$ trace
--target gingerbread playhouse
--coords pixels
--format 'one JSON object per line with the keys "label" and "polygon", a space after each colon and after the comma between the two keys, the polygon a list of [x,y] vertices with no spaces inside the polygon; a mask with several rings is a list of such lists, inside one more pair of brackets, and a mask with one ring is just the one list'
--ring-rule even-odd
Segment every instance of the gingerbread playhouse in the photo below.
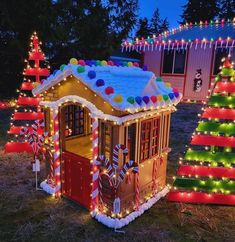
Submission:
{"label": "gingerbread playhouse", "polygon": [[56,196],[64,196],[80,204],[90,210],[93,217],[107,226],[114,228],[121,228],[140,215],[168,192],[166,184],[166,170],[169,147],[169,137],[171,113],[176,110],[175,105],[181,100],[181,94],[167,83],[163,82],[161,78],[156,78],[153,72],[146,71],[140,68],[137,63],[118,63],[118,65],[110,61],[85,61],[72,58],[68,65],[63,65],[32,91],[34,95],[40,95],[42,100],[40,103],[44,111],[45,123],[45,128],[49,133],[51,138],[46,150],[48,177],[41,185],[44,190]]}

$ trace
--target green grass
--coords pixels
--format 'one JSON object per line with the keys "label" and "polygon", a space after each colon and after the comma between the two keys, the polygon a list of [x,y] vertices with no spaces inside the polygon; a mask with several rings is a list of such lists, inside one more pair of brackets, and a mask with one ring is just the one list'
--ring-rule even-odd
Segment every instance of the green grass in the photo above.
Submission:
{"label": "green grass", "polygon": [[[27,155],[22,155],[12,154],[6,155],[1,148],[0,153],[0,241],[25,241],[36,242],[45,241],[49,242],[54,241],[58,242],[62,241],[69,242],[77,241],[92,242],[104,241],[110,242],[127,241],[140,242],[159,241],[163,242],[180,241],[184,242],[197,241],[235,241],[235,235],[234,231],[235,223],[235,207],[217,206],[193,205],[174,203],[170,203],[162,199],[140,217],[127,226],[122,229],[126,234],[116,233],[112,230],[107,228],[95,220],[91,218],[89,212],[77,204],[65,199],[58,200],[49,196],[42,191],[35,192],[34,183],[34,175],[31,170],[31,157]],[[179,105],[179,110],[172,115],[171,142],[172,151],[169,158],[168,173],[168,180],[172,183],[171,176],[176,174],[179,155],[183,156],[185,150],[185,146],[189,141],[192,133],[197,125],[197,114],[200,109],[199,105]],[[4,110],[4,121],[0,120],[1,124],[1,144],[4,144],[6,137],[4,134],[7,130],[9,117]],[[44,179],[46,175],[43,163],[42,170],[39,174],[39,180]],[[0,117],[2,117],[2,112],[0,112]]]}

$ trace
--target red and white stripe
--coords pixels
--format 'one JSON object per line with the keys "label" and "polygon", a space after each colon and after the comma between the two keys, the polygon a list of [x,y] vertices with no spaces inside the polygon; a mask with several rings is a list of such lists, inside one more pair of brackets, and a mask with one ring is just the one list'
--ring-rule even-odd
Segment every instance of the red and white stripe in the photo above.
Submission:
{"label": "red and white stripe", "polygon": [[59,135],[59,119],[58,110],[53,110],[52,114],[53,116],[53,131],[54,153],[54,169],[55,187],[55,194],[56,196],[60,196],[61,194],[61,175],[60,154]]}
{"label": "red and white stripe", "polygon": [[92,157],[93,161],[92,166],[92,211],[93,211],[97,210],[98,206],[99,187],[99,170],[96,163],[96,159],[98,158],[98,119],[96,118],[92,118]]}
{"label": "red and white stripe", "polygon": [[138,172],[136,173],[135,174],[135,194],[136,208],[138,211],[140,204],[140,197],[139,182],[139,172]]}
{"label": "red and white stripe", "polygon": [[124,146],[126,145],[118,144],[117,144],[113,150],[113,158],[112,156],[113,165],[114,169],[117,169],[119,165],[119,151],[120,149],[123,150],[123,154],[127,154],[128,153],[128,149]]}

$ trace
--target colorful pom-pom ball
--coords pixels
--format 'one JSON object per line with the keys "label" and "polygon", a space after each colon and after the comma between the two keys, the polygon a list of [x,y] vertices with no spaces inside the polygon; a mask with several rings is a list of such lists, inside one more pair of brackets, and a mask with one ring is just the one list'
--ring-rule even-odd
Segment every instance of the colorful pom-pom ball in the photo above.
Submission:
{"label": "colorful pom-pom ball", "polygon": [[164,102],[165,100],[166,102],[169,98],[169,96],[167,95],[163,95]]}
{"label": "colorful pom-pom ball", "polygon": [[114,64],[113,61],[108,61],[108,65],[111,66],[115,65]]}
{"label": "colorful pom-pom ball", "polygon": [[171,87],[171,83],[168,82],[166,83],[165,84],[166,87]]}
{"label": "colorful pom-pom ball", "polygon": [[79,65],[84,66],[86,65],[86,62],[83,60],[79,60],[78,63]]}
{"label": "colorful pom-pom ball", "polygon": [[114,97],[114,101],[117,103],[121,103],[123,101],[123,97],[121,95],[117,95]]}
{"label": "colorful pom-pom ball", "polygon": [[136,99],[135,100],[137,104],[141,105],[142,101],[142,98],[139,96],[138,96],[134,98]]}
{"label": "colorful pom-pom ball", "polygon": [[179,92],[174,92],[175,97],[178,98],[179,96]]}
{"label": "colorful pom-pom ball", "polygon": [[77,68],[77,72],[80,73],[86,72],[85,71],[85,66],[78,66]]}
{"label": "colorful pom-pom ball", "polygon": [[135,67],[139,67],[139,63],[138,62],[134,62],[133,64]]}
{"label": "colorful pom-pom ball", "polygon": [[53,75],[57,75],[56,74],[58,70],[54,70],[53,73]]}
{"label": "colorful pom-pom ball", "polygon": [[67,65],[63,64],[60,66],[60,70],[63,71],[66,66]]}
{"label": "colorful pom-pom ball", "polygon": [[86,65],[91,66],[92,65],[92,61],[91,60],[87,60],[85,61]]}
{"label": "colorful pom-pom ball", "polygon": [[128,67],[132,67],[133,65],[133,63],[131,62],[129,62],[127,63]]}
{"label": "colorful pom-pom ball", "polygon": [[144,65],[143,68],[144,71],[147,71],[148,69],[147,65]]}
{"label": "colorful pom-pom ball", "polygon": [[96,61],[96,66],[101,66],[101,61],[99,60]]}
{"label": "colorful pom-pom ball", "polygon": [[161,102],[163,99],[164,98],[160,95],[158,95],[157,98],[157,100]]}
{"label": "colorful pom-pom ball", "polygon": [[91,66],[94,65],[96,66],[96,60],[91,60]]}
{"label": "colorful pom-pom ball", "polygon": [[176,88],[171,89],[174,91],[172,92],[178,92],[178,89]]}
{"label": "colorful pom-pom ball", "polygon": [[78,63],[78,62],[76,58],[71,58],[69,62],[70,64],[77,65]]}
{"label": "colorful pom-pom ball", "polygon": [[127,67],[128,66],[128,62],[125,61],[121,64],[125,67]]}
{"label": "colorful pom-pom ball", "polygon": [[88,76],[90,79],[94,79],[96,76],[96,72],[92,70],[88,72]]}
{"label": "colorful pom-pom ball", "polygon": [[130,104],[134,104],[135,102],[135,98],[133,97],[128,97],[127,100]]}
{"label": "colorful pom-pom ball", "polygon": [[105,84],[104,80],[102,79],[98,79],[96,82],[96,86],[99,87],[106,85]]}
{"label": "colorful pom-pom ball", "polygon": [[102,67],[103,66],[107,66],[107,61],[103,60],[101,62]]}
{"label": "colorful pom-pom ball", "polygon": [[174,93],[169,93],[168,96],[169,96],[171,100],[173,100],[175,96]]}
{"label": "colorful pom-pom ball", "polygon": [[157,77],[156,80],[156,82],[163,82],[162,78],[161,77]]}
{"label": "colorful pom-pom ball", "polygon": [[114,91],[113,87],[110,87],[110,86],[106,88],[105,91],[106,94],[109,95],[114,93]]}
{"label": "colorful pom-pom ball", "polygon": [[155,96],[151,96],[150,98],[153,103],[156,103],[157,101],[157,97]]}
{"label": "colorful pom-pom ball", "polygon": [[143,99],[144,103],[147,104],[148,104],[150,100],[148,96],[144,96]]}
{"label": "colorful pom-pom ball", "polygon": [[33,82],[33,85],[32,83],[33,88],[35,88],[39,86],[41,84],[37,82]]}

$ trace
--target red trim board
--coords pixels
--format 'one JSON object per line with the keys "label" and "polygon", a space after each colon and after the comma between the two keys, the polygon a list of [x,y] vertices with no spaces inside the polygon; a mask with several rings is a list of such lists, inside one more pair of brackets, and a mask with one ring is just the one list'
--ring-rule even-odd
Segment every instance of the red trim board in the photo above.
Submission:
{"label": "red trim board", "polygon": [[32,82],[23,82],[20,89],[23,90],[33,90],[34,89],[33,84]]}
{"label": "red trim board", "polygon": [[16,112],[15,114],[14,112],[13,120],[40,120],[44,118],[44,114],[40,112],[25,112],[27,113],[21,112]]}
{"label": "red trim board", "polygon": [[216,86],[214,90],[215,93],[227,92],[228,93],[235,93],[235,82],[217,82]]}
{"label": "red trim board", "polygon": [[197,166],[181,165],[178,170],[177,175],[182,176],[189,176],[189,175],[193,177],[199,176],[200,177],[209,177],[209,176],[221,178],[226,178],[235,179],[235,168],[216,167],[202,166]]}
{"label": "red trim board", "polygon": [[[12,134],[19,134],[22,128],[26,127],[25,126],[11,126],[9,132],[7,133]],[[38,129],[37,132],[38,133],[41,135],[43,133],[43,129]],[[31,134],[32,131],[32,127],[27,127],[30,132]]]}
{"label": "red trim board", "polygon": [[217,119],[215,118],[222,119],[231,120],[235,120],[235,109],[218,108],[206,108],[202,115],[202,118],[208,118]]}
{"label": "red trim board", "polygon": [[38,106],[40,101],[40,98],[28,97],[19,97],[17,101],[17,104],[20,105],[34,106]]}
{"label": "red trim board", "polygon": [[208,136],[200,135],[197,135],[193,136],[191,143],[193,145],[213,146],[230,147],[235,147],[235,137],[231,137],[215,136]]}
{"label": "red trim board", "polygon": [[29,143],[25,142],[10,142],[6,143],[6,144],[4,148],[5,148],[5,152],[8,153],[17,152],[15,153],[22,152],[26,152],[30,153],[32,152],[32,148]]}
{"label": "red trim board", "polygon": [[211,193],[213,194],[202,192],[187,192],[175,191],[171,191],[167,196],[167,200],[170,201],[178,202],[193,203],[215,204],[234,205],[235,205],[235,195],[229,194],[225,194]]}

